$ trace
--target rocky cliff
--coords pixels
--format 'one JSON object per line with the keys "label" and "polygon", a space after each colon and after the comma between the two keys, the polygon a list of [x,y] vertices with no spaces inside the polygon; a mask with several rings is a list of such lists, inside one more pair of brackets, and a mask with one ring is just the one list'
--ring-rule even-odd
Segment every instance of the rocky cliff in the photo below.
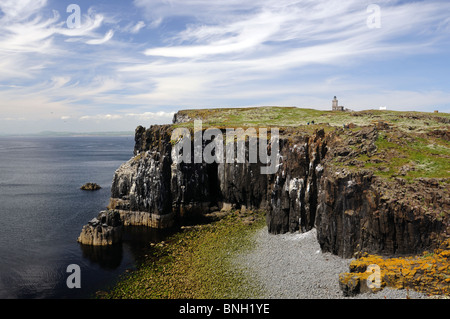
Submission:
{"label": "rocky cliff", "polygon": [[[448,178],[422,178],[406,179],[404,174],[390,174],[388,179],[382,174],[391,169],[385,149],[380,149],[380,135],[391,134],[389,126],[366,125],[350,129],[337,128],[325,125],[308,126],[307,130],[292,126],[280,127],[278,169],[274,174],[260,174],[261,164],[247,161],[240,163],[193,163],[177,163],[172,160],[172,154],[176,141],[171,141],[172,129],[185,125],[192,130],[192,117],[180,112],[174,118],[174,125],[154,125],[147,129],[140,126],[136,129],[134,157],[120,167],[115,173],[111,189],[111,199],[108,209],[119,213],[123,225],[144,225],[157,228],[165,228],[184,223],[204,214],[222,209],[265,209],[268,231],[275,234],[298,231],[307,231],[316,226],[318,240],[323,251],[330,252],[343,257],[350,257],[359,252],[366,252],[382,254],[403,254],[418,253],[435,245],[448,231],[449,193]],[[205,149],[209,143],[203,142],[200,148]],[[249,141],[245,146],[247,156],[249,151]],[[407,167],[402,167],[403,171],[409,172]],[[192,147],[192,158],[196,151]],[[226,129],[220,128],[224,134]]]}

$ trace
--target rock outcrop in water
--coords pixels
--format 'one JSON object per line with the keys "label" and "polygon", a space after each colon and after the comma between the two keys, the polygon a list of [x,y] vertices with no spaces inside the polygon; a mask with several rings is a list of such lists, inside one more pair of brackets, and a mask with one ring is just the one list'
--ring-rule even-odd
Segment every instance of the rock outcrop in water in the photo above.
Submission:
{"label": "rock outcrop in water", "polygon": [[[373,169],[367,169],[360,158],[365,157],[378,162],[389,162],[378,150],[376,144],[381,128],[370,126],[354,130],[336,129],[302,131],[292,127],[280,128],[279,151],[279,167],[276,173],[267,175],[260,174],[261,163],[192,163],[173,163],[171,155],[174,145],[171,141],[173,125],[155,125],[147,129],[140,126],[136,129],[134,157],[120,167],[115,173],[111,189],[111,197],[108,209],[119,214],[122,225],[143,225],[156,228],[166,228],[183,223],[201,215],[221,209],[265,209],[268,231],[275,234],[298,231],[306,231],[316,227],[318,240],[323,251],[349,258],[360,251],[381,254],[408,254],[420,252],[433,246],[437,238],[448,226],[449,203],[447,180],[425,178],[408,181],[402,178],[401,171],[397,178],[386,179],[376,175]],[[87,225],[83,237],[98,238],[94,225]],[[176,123],[191,121],[189,117],[182,115],[173,117]],[[110,243],[115,242],[101,239],[94,242]],[[95,240],[88,239],[80,242],[90,244]],[[248,141],[245,148],[248,154]]]}
{"label": "rock outcrop in water", "polygon": [[87,225],[83,226],[81,233],[77,241],[82,244],[86,245],[99,246],[105,246],[115,244],[121,242],[122,236],[122,223],[120,215],[117,211],[111,210],[106,211],[102,211],[97,217],[92,219]]}
{"label": "rock outcrop in water", "polygon": [[95,183],[94,183],[88,182],[90,183],[87,183],[80,187],[81,190],[91,191],[100,190],[101,188],[101,186]]}

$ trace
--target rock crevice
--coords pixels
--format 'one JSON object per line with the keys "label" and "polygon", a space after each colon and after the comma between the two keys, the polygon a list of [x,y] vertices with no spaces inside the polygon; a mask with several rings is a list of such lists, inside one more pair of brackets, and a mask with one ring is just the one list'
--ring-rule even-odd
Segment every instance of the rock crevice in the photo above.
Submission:
{"label": "rock crevice", "polygon": [[[442,222],[427,214],[426,209],[409,200],[401,180],[386,181],[374,175],[372,171],[358,168],[358,162],[354,160],[354,170],[339,165],[342,158],[350,158],[356,154],[372,154],[377,151],[375,144],[379,133],[374,126],[345,134],[349,137],[344,141],[340,129],[326,133],[322,128],[309,133],[297,131],[291,128],[281,129],[279,143],[279,168],[275,174],[260,174],[261,163],[249,163],[247,158],[245,163],[173,163],[171,154],[174,145],[171,139],[173,125],[155,125],[147,129],[140,126],[136,129],[134,157],[124,164],[116,171],[112,182],[110,203],[108,209],[119,214],[123,225],[144,225],[156,228],[165,228],[188,221],[193,218],[222,209],[265,209],[268,231],[274,234],[317,229],[317,238],[322,250],[347,258],[361,251],[380,254],[404,254],[421,252],[433,245],[433,234],[441,232]],[[415,182],[437,199],[442,190],[432,181]],[[92,224],[82,229],[93,237]],[[448,210],[448,200],[443,199],[439,202]],[[82,243],[94,243],[90,238]],[[102,239],[95,242],[111,242]],[[189,121],[184,117],[179,117],[183,121]],[[248,142],[245,149],[248,154]],[[90,237],[86,234],[79,237]],[[203,149],[207,144],[203,142]]]}

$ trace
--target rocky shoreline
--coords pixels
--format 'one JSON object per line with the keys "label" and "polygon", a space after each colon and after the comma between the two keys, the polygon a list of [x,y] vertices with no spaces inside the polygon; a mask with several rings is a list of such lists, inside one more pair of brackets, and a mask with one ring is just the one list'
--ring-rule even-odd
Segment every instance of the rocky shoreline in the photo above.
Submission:
{"label": "rocky shoreline", "polygon": [[[383,162],[386,151],[380,151],[376,146],[380,133],[375,126],[363,127],[353,131],[333,130],[327,133],[321,128],[309,134],[290,128],[280,129],[279,150],[280,169],[273,175],[260,174],[261,163],[208,163],[190,164],[172,162],[173,145],[171,141],[172,125],[136,128],[135,156],[116,171],[111,188],[111,198],[108,210],[118,210],[125,223],[160,228],[170,227],[175,223],[184,223],[198,216],[222,209],[266,209],[268,232],[275,234],[299,231],[305,232],[316,226],[318,239],[322,250],[347,258],[361,252],[384,254],[416,254],[436,246],[438,237],[450,229],[449,216],[448,179],[422,178],[409,181],[400,177],[387,179],[377,176],[375,169],[361,168],[357,157],[369,157]],[[248,153],[248,142],[245,146]]]}
{"label": "rocky shoreline", "polygon": [[[171,141],[174,127],[183,124],[193,137],[192,119],[184,113],[174,116],[174,125],[154,125],[147,129],[141,126],[136,129],[134,156],[116,170],[111,187],[111,197],[107,210],[83,227],[78,242],[89,245],[108,245],[120,243],[122,225],[136,225],[162,229],[190,223],[197,218],[220,210],[265,211],[267,236],[279,235],[279,240],[290,234],[311,234],[312,229],[322,257],[348,259],[365,253],[385,255],[416,255],[437,247],[450,233],[450,210],[448,166],[447,135],[430,132],[426,135],[397,130],[388,125],[352,125],[352,129],[322,125],[310,127],[279,127],[278,168],[274,174],[261,174],[262,163],[251,162],[248,158],[243,162],[195,163],[196,147],[202,151],[211,146],[205,139],[197,146],[191,144],[190,163],[176,162],[172,156],[178,140]],[[288,250],[287,261],[291,255],[303,256],[302,246]],[[437,144],[431,147],[423,141],[425,135]],[[249,141],[242,144],[246,155],[250,152]],[[257,141],[268,142],[267,136],[257,136]],[[221,126],[217,131],[225,133],[226,129]],[[443,176],[438,178],[436,172],[442,172]]]}
{"label": "rocky shoreline", "polygon": [[254,237],[254,248],[250,253],[239,256],[236,260],[236,264],[245,269],[248,276],[253,278],[262,284],[264,293],[262,298],[271,299],[403,299],[421,299],[430,298],[425,294],[411,290],[386,288],[376,293],[368,292],[348,297],[345,296],[339,284],[339,274],[348,271],[352,258],[345,259],[329,253],[323,253],[317,241],[315,229],[305,233],[289,233],[281,235],[271,235],[265,228],[258,231]]}

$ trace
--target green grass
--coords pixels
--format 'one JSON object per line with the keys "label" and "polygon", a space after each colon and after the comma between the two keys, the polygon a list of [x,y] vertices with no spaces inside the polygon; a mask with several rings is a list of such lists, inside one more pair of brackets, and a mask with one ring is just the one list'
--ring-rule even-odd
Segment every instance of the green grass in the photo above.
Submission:
{"label": "green grass", "polygon": [[[328,133],[346,124],[353,123],[357,127],[350,129],[346,129],[345,132],[358,131],[363,126],[373,125],[380,121],[389,124],[393,131],[379,130],[379,137],[376,143],[378,154],[370,158],[366,155],[361,155],[355,159],[364,162],[364,167],[373,169],[376,175],[387,178],[401,175],[408,180],[420,177],[426,177],[445,178],[450,177],[450,143],[440,138],[423,135],[434,130],[448,131],[450,123],[450,113],[442,113],[408,112],[392,111],[370,110],[354,112],[336,112],[294,107],[284,107],[266,106],[264,107],[238,108],[204,109],[179,111],[194,119],[202,119],[204,129],[211,127],[225,128],[242,127],[280,127],[280,135],[299,134],[311,134],[316,130],[322,128]],[[395,136],[398,132],[406,133],[414,142],[406,142]],[[192,128],[194,122],[177,124],[176,126]],[[335,165],[340,166],[347,164],[337,160]],[[413,168],[404,173],[399,170],[409,167]],[[379,158],[382,153],[384,158],[378,162],[373,160]],[[356,151],[357,145],[348,146]],[[314,125],[310,124],[314,121]]]}
{"label": "green grass", "polygon": [[[396,139],[393,133],[380,132],[377,140],[375,144],[377,147],[377,155],[370,157],[365,154],[358,156],[357,159],[365,163],[364,167],[373,169],[376,175],[388,178],[400,175],[409,181],[419,177],[432,178],[450,178],[450,147],[449,143],[441,139],[435,138],[430,138],[416,137],[411,141],[406,142],[401,138]],[[378,158],[379,160],[381,154],[384,154],[384,161],[377,163],[371,160]],[[402,173],[402,167],[409,168]]]}
{"label": "green grass", "polygon": [[257,298],[261,291],[259,284],[254,282],[246,276],[244,269],[239,267],[233,260],[239,254],[244,253],[252,247],[253,243],[252,234],[265,225],[264,214],[260,213],[254,213],[255,221],[250,225],[245,221],[250,217],[234,212],[220,220],[210,224],[202,225],[177,233],[167,240],[165,246],[157,245],[151,257],[146,261],[135,271],[123,277],[115,287],[108,292],[99,295],[103,298],[148,299],[173,299],[236,298]]}
{"label": "green grass", "polygon": [[434,144],[429,144],[427,141],[423,142],[419,141],[408,146],[407,151],[412,162],[414,164],[415,170],[409,173],[411,178],[424,177],[446,178],[450,177],[450,148],[446,148],[441,146],[434,148],[429,146]]}
{"label": "green grass", "polygon": [[[207,109],[193,110],[184,110],[179,112],[189,115],[192,119],[202,119],[203,124],[210,126],[243,127],[250,127],[293,126],[305,125],[309,122],[315,120],[316,123],[324,111],[309,109],[302,109],[291,107],[271,107],[236,108]],[[189,127],[193,123],[183,123],[176,126]]]}

